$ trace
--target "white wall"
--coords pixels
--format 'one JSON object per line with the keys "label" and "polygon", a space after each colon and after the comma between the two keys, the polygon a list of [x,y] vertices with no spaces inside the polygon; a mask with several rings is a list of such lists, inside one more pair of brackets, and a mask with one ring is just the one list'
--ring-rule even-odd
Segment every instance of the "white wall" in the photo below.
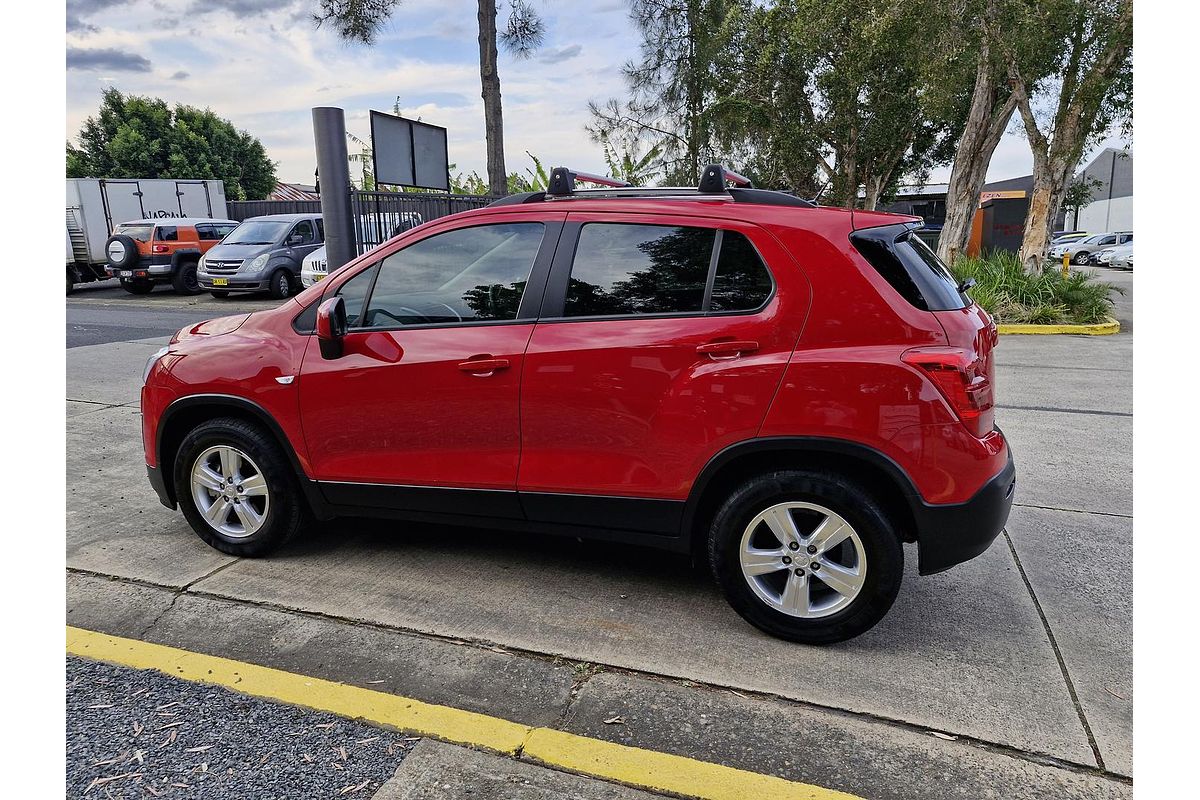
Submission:
{"label": "white wall", "polygon": [[[1124,231],[1133,230],[1133,196],[1126,196],[1092,202],[1078,211],[1078,221],[1074,229],[1096,233],[1112,231]],[[1070,222],[1070,214],[1067,221]]]}

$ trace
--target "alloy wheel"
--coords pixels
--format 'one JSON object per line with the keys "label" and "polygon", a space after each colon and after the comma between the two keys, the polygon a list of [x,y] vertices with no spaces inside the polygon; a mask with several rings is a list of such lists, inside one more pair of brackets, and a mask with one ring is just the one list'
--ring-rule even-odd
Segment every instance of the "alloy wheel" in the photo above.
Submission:
{"label": "alloy wheel", "polygon": [[191,471],[191,486],[193,499],[200,514],[213,529],[224,536],[237,539],[249,537],[259,530],[265,522],[270,506],[270,497],[265,476],[249,456],[237,448],[227,445],[218,445],[207,449],[197,458]]}
{"label": "alloy wheel", "polygon": [[814,503],[791,501],[773,505],[756,515],[745,528],[739,547],[739,560],[744,578],[757,597],[773,609],[790,616],[813,619],[829,616],[849,606],[861,593],[867,573],[867,558],[861,539],[849,522],[832,510]]}

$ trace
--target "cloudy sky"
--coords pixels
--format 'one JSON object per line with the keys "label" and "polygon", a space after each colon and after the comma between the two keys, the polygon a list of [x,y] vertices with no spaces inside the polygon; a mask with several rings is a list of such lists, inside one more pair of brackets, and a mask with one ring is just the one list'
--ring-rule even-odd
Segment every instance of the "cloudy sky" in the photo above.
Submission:
{"label": "cloudy sky", "polygon": [[[369,137],[368,110],[390,111],[398,96],[402,114],[449,128],[449,158],[462,171],[486,174],[476,35],[476,3],[472,0],[405,0],[373,47],[346,45],[328,28],[318,29],[311,19],[318,0],[67,0],[67,137],[73,140],[82,122],[98,108],[101,89],[111,85],[128,92],[211,109],[261,139],[282,180],[310,183],[315,165],[310,108],[321,104],[345,108],[348,130],[364,140]],[[504,106],[506,162],[510,171],[531,167],[528,150],[550,165],[566,164],[585,171],[605,171],[601,151],[586,135],[587,102],[623,95],[620,64],[636,56],[638,39],[621,0],[541,0],[535,3],[548,25],[544,47],[530,58],[521,61],[501,53],[500,70]],[[990,180],[1029,174],[1031,161],[1026,143],[1014,128],[998,148],[989,171]],[[948,168],[933,173],[931,181],[946,180]]]}

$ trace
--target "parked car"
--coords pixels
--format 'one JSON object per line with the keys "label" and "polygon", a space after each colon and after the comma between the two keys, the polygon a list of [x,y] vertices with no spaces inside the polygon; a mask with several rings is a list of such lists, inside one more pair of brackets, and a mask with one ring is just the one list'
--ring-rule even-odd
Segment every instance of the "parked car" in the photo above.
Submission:
{"label": "parked car", "polygon": [[273,298],[282,299],[295,294],[300,285],[300,269],[303,258],[321,246],[325,238],[321,214],[281,214],[248,218],[202,260],[198,274],[200,286],[216,297],[227,297],[231,292],[268,291]]}
{"label": "parked car", "polygon": [[1132,251],[1132,241],[1106,248],[1096,253],[1092,259],[1093,263],[1098,265],[1111,266],[1114,259],[1121,257]]}
{"label": "parked car", "polygon": [[148,294],[156,283],[171,283],[176,291],[183,294],[198,294],[201,290],[197,277],[198,265],[208,251],[239,225],[234,220],[178,218],[136,220],[119,224],[106,243],[108,276],[119,278],[121,287],[133,294]]}
{"label": "parked car", "polygon": [[1120,269],[1133,270],[1133,262],[1132,245],[1130,244],[1127,249],[1121,253],[1114,256],[1110,262],[1110,266]]}
{"label": "parked car", "polygon": [[1093,234],[1082,231],[1063,231],[1052,234],[1051,241],[1052,246],[1081,240],[1086,238]]}
{"label": "parked car", "polygon": [[1095,254],[1105,248],[1132,241],[1133,232],[1109,232],[1090,236],[1074,242],[1067,242],[1052,246],[1049,252],[1050,259],[1060,260],[1065,256],[1069,257],[1072,264],[1085,265],[1090,263]]}
{"label": "parked car", "polygon": [[[301,266],[300,280],[302,288],[308,288],[327,276],[327,263],[326,248],[323,246],[305,258]],[[392,238],[423,223],[421,215],[416,212],[402,212],[396,219],[390,220],[392,224],[391,235],[387,238]],[[374,238],[373,233],[376,227],[372,218],[360,218],[358,232],[367,240]]]}
{"label": "parked car", "polygon": [[199,219],[223,221],[227,214],[223,182],[217,180],[132,179],[66,179],[66,224],[72,254],[67,263],[68,295],[75,284],[109,279],[107,241],[121,220],[153,219],[168,223],[170,219]]}
{"label": "parked car", "polygon": [[915,543],[918,573],[937,573],[986,551],[1006,522],[1017,481],[1009,445],[994,421],[995,324],[916,235],[919,217],[818,207],[783,193],[728,186],[724,169],[708,166],[698,189],[575,189],[573,172],[556,167],[549,191],[521,194],[417,227],[356,259],[278,308],[188,325],[146,363],[141,400],[143,445],[149,480],[164,506],[180,509],[199,537],[220,552],[264,557],[313,520],[358,515],[461,524],[632,542],[688,553],[706,562],[731,605],[751,624],[782,638],[817,644],[844,640],[871,628],[891,607],[904,575],[905,543]]}

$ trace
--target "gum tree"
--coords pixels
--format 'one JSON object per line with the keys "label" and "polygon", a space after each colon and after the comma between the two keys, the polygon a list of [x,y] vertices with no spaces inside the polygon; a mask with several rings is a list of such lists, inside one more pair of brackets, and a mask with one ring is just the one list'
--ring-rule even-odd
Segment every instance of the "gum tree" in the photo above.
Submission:
{"label": "gum tree", "polygon": [[[524,0],[509,0],[510,11],[504,29],[497,28],[498,0],[478,0],[477,14],[481,94],[483,100],[488,180],[490,194],[503,195],[508,193],[508,178],[505,166],[503,132],[503,116],[498,61],[499,46],[518,57],[525,57],[542,45],[545,33],[545,25],[539,14]],[[318,0],[314,20],[318,27],[327,23],[345,40],[368,45],[373,44],[380,31],[402,0]]]}
{"label": "gum tree", "polygon": [[1045,25],[1059,34],[1059,55],[1048,77],[1039,81],[1031,79],[1018,52],[1010,49],[1007,54],[1008,76],[1033,156],[1033,187],[1019,257],[1028,270],[1036,269],[1047,251],[1051,230],[1074,172],[1088,147],[1098,142],[1117,124],[1128,130],[1132,111],[1132,0],[1062,0],[1027,5],[1025,15],[1034,23]]}

